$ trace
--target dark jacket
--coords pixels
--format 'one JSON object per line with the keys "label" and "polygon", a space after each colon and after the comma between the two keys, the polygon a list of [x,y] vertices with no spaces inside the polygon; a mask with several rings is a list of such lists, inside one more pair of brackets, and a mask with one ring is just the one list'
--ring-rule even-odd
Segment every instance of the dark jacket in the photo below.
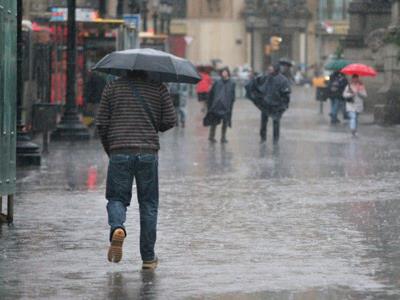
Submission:
{"label": "dark jacket", "polygon": [[348,82],[346,78],[342,73],[338,72],[334,72],[330,77],[330,79],[328,83],[328,95],[330,99],[336,98],[340,100],[343,100],[343,94],[344,90],[348,84]]}
{"label": "dark jacket", "polygon": [[273,75],[259,76],[252,80],[246,87],[246,97],[252,101],[262,112],[276,119],[281,117],[284,112],[289,106],[291,89],[290,84],[287,78],[283,74],[278,73]]}
{"label": "dark jacket", "polygon": [[91,72],[89,76],[88,80],[86,84],[85,96],[87,104],[88,103],[100,103],[101,97],[106,84],[106,77],[96,72]]}
{"label": "dark jacket", "polygon": [[[140,80],[133,81],[125,78],[120,78],[107,84],[103,92],[97,117],[96,122],[99,135],[104,148],[107,153],[111,153],[115,150],[143,150],[156,151],[160,148],[158,132],[163,132],[175,126],[176,122],[176,114],[168,91],[165,85],[157,83],[148,82]],[[148,105],[150,111],[156,124],[153,125],[149,116],[140,100],[134,96],[133,88],[136,88]]]}
{"label": "dark jacket", "polygon": [[231,79],[227,80],[220,79],[214,83],[210,91],[208,103],[208,111],[206,116],[203,121],[204,126],[208,126],[217,125],[223,121],[228,122],[228,125],[231,126],[231,122],[233,106],[235,99],[235,83]]}

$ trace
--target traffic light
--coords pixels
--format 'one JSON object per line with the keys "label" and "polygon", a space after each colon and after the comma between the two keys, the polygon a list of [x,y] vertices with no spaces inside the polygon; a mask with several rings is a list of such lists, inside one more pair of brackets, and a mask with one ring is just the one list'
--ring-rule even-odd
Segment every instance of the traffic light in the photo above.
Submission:
{"label": "traffic light", "polygon": [[271,50],[274,51],[278,51],[280,49],[280,45],[282,41],[282,38],[278,36],[271,36],[270,40]]}

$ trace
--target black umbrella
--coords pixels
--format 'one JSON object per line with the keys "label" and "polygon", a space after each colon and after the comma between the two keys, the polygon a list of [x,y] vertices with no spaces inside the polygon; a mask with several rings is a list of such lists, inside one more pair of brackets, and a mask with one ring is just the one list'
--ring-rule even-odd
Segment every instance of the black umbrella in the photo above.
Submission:
{"label": "black umbrella", "polygon": [[113,52],[107,55],[98,62],[93,68],[94,70],[118,76],[125,76],[129,70],[144,71],[148,73],[150,78],[162,82],[173,82],[190,83],[194,84],[200,81],[201,78],[196,69],[191,62],[185,59],[169,54],[165,52],[147,48],[142,49],[133,49]]}

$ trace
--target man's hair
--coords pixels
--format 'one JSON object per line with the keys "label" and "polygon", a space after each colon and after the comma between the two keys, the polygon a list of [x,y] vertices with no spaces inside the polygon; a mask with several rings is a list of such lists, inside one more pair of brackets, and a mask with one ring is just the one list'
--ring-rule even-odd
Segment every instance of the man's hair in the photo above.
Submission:
{"label": "man's hair", "polygon": [[272,66],[273,68],[273,72],[275,73],[279,73],[280,71],[280,65],[281,64],[277,63]]}
{"label": "man's hair", "polygon": [[223,75],[221,74],[225,71],[227,71],[229,77],[231,77],[231,73],[229,67],[225,67],[221,69],[220,72],[221,77]]}

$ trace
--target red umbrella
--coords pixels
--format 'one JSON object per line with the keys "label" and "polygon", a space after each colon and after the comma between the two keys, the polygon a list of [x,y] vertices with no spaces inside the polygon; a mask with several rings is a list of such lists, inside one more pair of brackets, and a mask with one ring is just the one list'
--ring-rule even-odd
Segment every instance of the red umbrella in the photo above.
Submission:
{"label": "red umbrella", "polygon": [[374,77],[378,74],[377,73],[372,67],[362,64],[349,64],[341,70],[341,72],[347,75],[352,75],[367,76]]}

